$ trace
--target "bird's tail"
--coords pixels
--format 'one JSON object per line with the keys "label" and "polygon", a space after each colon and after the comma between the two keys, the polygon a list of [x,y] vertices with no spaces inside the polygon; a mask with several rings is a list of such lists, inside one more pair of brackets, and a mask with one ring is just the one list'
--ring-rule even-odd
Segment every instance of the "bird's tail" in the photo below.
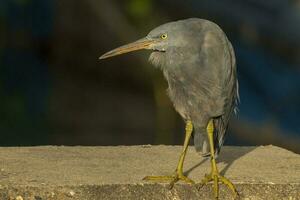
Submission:
{"label": "bird's tail", "polygon": [[200,153],[203,157],[209,156],[210,154],[210,150],[208,138],[206,130],[206,128],[195,128],[193,134],[194,140],[194,144],[196,151]]}
{"label": "bird's tail", "polygon": [[[224,114],[218,117],[213,118],[214,130],[213,139],[214,137],[214,144],[215,156],[217,156],[218,155],[223,144],[229,121],[230,117],[233,111],[236,115],[238,111],[237,107],[240,101],[240,99],[238,89],[239,85],[237,80],[234,87],[232,91],[233,97]],[[196,149],[196,151],[201,153],[201,155],[205,157],[210,155],[210,148],[206,128],[195,128],[194,133],[194,145]]]}
{"label": "bird's tail", "polygon": [[220,152],[222,145],[223,147],[224,140],[228,125],[229,119],[230,116],[223,115],[221,116],[213,119],[214,129],[214,141],[215,151],[216,157]]}
{"label": "bird's tail", "polygon": [[[215,118],[213,119],[214,129],[214,147],[215,155],[216,157],[219,153],[224,141],[224,136],[226,132],[228,121],[226,124],[226,119],[224,119],[224,116],[219,116],[221,117]],[[198,152],[204,157],[210,156],[210,148],[206,128],[195,128],[194,135],[194,145],[197,152]]]}

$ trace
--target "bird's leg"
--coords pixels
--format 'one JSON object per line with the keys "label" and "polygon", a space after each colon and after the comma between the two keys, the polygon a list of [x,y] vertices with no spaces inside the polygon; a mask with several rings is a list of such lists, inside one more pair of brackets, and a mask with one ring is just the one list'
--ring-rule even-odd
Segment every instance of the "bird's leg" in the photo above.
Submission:
{"label": "bird's leg", "polygon": [[207,127],[208,139],[209,139],[210,149],[211,169],[211,173],[205,176],[201,183],[200,187],[210,182],[213,182],[213,190],[215,199],[218,199],[219,195],[219,183],[222,183],[229,187],[230,189],[234,194],[234,198],[238,197],[238,193],[233,183],[226,178],[220,175],[218,170],[215,158],[214,145],[214,141],[213,137],[214,129],[213,121],[211,120],[210,120]]}
{"label": "bird's leg", "polygon": [[186,124],[185,131],[185,137],[183,149],[176,169],[173,175],[167,176],[147,176],[143,178],[143,180],[152,181],[169,181],[170,183],[170,188],[172,188],[174,184],[175,183],[180,180],[190,184],[194,184],[194,181],[186,177],[183,173],[183,165],[189,142],[193,129],[193,125],[191,121],[189,119]]}

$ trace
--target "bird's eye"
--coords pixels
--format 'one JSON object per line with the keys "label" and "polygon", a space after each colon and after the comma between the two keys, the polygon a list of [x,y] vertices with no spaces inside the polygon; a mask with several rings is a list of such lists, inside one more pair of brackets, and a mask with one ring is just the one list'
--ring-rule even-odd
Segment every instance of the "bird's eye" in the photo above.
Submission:
{"label": "bird's eye", "polygon": [[162,34],[161,37],[161,39],[166,39],[167,38],[167,34]]}

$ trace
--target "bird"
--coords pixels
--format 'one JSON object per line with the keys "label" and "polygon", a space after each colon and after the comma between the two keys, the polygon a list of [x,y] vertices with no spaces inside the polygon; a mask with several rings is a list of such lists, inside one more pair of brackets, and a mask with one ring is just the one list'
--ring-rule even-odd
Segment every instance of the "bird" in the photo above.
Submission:
{"label": "bird", "polygon": [[152,50],[149,60],[153,65],[161,70],[168,84],[167,93],[173,104],[175,109],[183,119],[185,123],[185,137],[182,151],[175,172],[169,176],[147,176],[142,180],[159,182],[164,181],[169,181],[171,187],[180,180],[190,184],[195,184],[193,180],[184,175],[183,170],[183,166],[190,139],[193,138],[196,151],[204,157],[210,157],[211,167],[211,172],[204,177],[200,183],[200,188],[208,183],[213,182],[213,195],[215,199],[219,199],[219,184],[223,182],[233,193],[234,197],[239,196],[236,188],[230,180],[220,174],[218,170],[216,160],[224,141],[230,117],[237,109],[239,98],[236,61],[234,50],[232,45],[225,33],[216,23],[205,19],[195,18],[190,18],[181,20],[169,22],[161,25],[150,31],[147,36],[134,42],[116,48],[100,56],[99,59],[103,59],[130,52],[143,49]]}

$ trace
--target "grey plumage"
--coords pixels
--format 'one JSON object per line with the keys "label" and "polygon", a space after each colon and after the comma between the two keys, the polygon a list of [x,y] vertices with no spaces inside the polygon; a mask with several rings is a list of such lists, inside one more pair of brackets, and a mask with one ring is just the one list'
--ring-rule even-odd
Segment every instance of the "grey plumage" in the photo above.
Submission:
{"label": "grey plumage", "polygon": [[185,134],[185,138],[181,155],[174,174],[170,176],[147,176],[142,180],[162,181],[169,180],[171,187],[179,180],[192,184],[195,182],[184,175],[183,170],[183,164],[192,132],[194,136],[194,142],[196,150],[204,156],[210,155],[211,163],[211,172],[201,181],[201,185],[213,182],[214,197],[218,200],[219,194],[219,183],[223,183],[231,189],[236,198],[238,193],[234,185],[226,178],[220,175],[217,166],[215,158],[219,152],[223,144],[230,116],[236,108],[239,99],[235,55],[231,44],[224,33],[218,25],[206,20],[193,18],[169,23],[160,26],[151,31],[146,37],[129,44],[117,48],[106,53],[99,58],[102,59],[137,50],[142,49],[149,49],[153,51],[149,59],[155,66],[160,67],[169,85],[168,94],[173,103],[176,110],[186,122]]}
{"label": "grey plumage", "polygon": [[196,150],[202,153],[202,155],[209,155],[209,147],[206,128],[210,119],[213,119],[214,127],[214,145],[217,155],[223,143],[230,116],[237,104],[238,100],[238,87],[236,71],[235,55],[231,44],[224,33],[219,26],[210,21],[196,18],[192,18],[164,24],[152,30],[146,37],[108,52],[99,58],[102,59],[129,52],[141,49],[149,49],[153,51],[149,58],[150,62],[161,69],[169,85],[168,92],[169,96],[172,101],[177,112],[187,121],[192,121],[194,128],[194,143]]}
{"label": "grey plumage", "polygon": [[152,38],[158,37],[162,34],[168,34],[168,41],[152,47],[154,51],[150,56],[150,60],[155,66],[159,66],[162,70],[169,86],[168,93],[178,113],[186,120],[191,120],[194,125],[194,143],[196,150],[202,153],[202,155],[209,155],[209,147],[206,129],[209,120],[212,118],[215,126],[214,140],[216,153],[218,154],[223,143],[230,116],[237,104],[238,100],[238,88],[235,57],[233,49],[231,44],[222,30],[214,23],[206,20],[193,18],[189,19],[173,22],[162,25],[151,31],[147,37]]}

